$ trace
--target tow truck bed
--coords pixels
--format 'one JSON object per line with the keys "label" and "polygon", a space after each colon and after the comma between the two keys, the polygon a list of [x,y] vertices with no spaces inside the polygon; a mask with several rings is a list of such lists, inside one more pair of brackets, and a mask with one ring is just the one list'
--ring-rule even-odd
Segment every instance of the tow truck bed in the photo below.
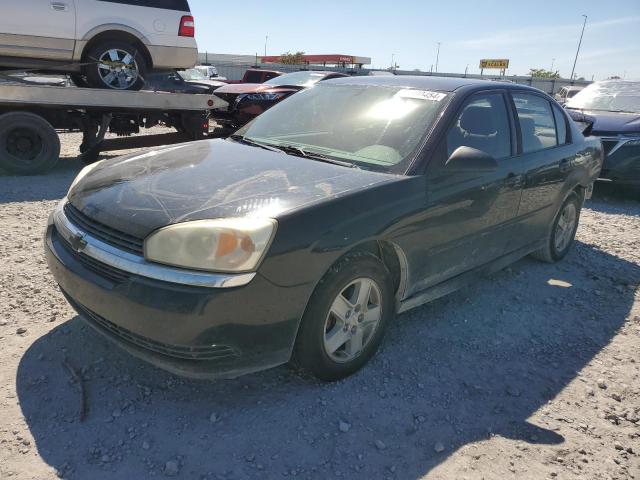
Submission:
{"label": "tow truck bed", "polygon": [[179,134],[171,136],[158,136],[157,141],[162,143],[203,139],[209,134],[209,113],[211,109],[223,107],[226,102],[214,96],[146,91],[121,91],[52,86],[9,84],[0,84],[0,167],[12,173],[23,174],[42,173],[57,163],[60,149],[59,132],[83,131],[83,141],[80,147],[81,159],[87,163],[95,161],[102,150],[128,148],[121,138],[110,147],[111,140],[103,140],[107,131],[122,137],[137,134],[141,128],[148,128],[160,124],[175,128]]}

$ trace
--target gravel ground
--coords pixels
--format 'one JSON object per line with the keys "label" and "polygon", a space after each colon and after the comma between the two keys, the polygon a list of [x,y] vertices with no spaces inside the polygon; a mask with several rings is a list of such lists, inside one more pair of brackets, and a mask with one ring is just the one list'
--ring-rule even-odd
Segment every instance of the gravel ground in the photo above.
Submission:
{"label": "gravel ground", "polygon": [[[554,266],[525,259],[483,281],[401,316],[389,330],[381,351],[363,371],[341,382],[326,385],[297,375],[283,367],[229,381],[212,382],[185,380],[156,369],[124,354],[86,326],[65,302],[47,270],[42,251],[42,234],[47,216],[81,167],[75,158],[78,135],[65,137],[62,163],[46,177],[0,177],[0,284],[0,478],[138,479],[169,476],[190,479],[298,478],[437,479],[515,478],[606,479],[640,478],[640,202],[600,192],[584,209],[575,247],[564,261]],[[86,420],[80,421],[80,388],[71,379],[65,362],[80,375],[87,404]]]}

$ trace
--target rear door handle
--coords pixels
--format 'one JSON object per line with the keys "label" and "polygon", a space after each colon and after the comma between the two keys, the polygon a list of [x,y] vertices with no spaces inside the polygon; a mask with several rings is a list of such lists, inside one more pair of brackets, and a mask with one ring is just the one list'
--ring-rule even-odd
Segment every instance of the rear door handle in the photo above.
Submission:
{"label": "rear door handle", "polygon": [[56,11],[67,11],[68,9],[68,4],[63,2],[51,2],[51,8]]}

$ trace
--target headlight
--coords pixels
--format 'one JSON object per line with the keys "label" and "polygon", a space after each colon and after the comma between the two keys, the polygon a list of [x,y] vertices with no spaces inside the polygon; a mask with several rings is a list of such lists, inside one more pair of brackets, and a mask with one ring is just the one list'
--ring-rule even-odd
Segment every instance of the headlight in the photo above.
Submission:
{"label": "headlight", "polygon": [[241,99],[245,99],[251,101],[271,101],[278,100],[286,95],[283,93],[258,93],[254,94],[248,94],[244,95]]}
{"label": "headlight", "polygon": [[144,255],[147,260],[169,265],[200,270],[223,272],[242,272],[255,271],[267,250],[275,233],[277,222],[273,219],[239,218],[227,218],[223,219],[201,220],[176,224],[160,229],[149,236],[144,242]]}
{"label": "headlight", "polygon": [[102,160],[86,166],[85,166],[74,179],[68,191],[67,196],[71,196],[70,195],[74,187],[90,172],[102,162]]}

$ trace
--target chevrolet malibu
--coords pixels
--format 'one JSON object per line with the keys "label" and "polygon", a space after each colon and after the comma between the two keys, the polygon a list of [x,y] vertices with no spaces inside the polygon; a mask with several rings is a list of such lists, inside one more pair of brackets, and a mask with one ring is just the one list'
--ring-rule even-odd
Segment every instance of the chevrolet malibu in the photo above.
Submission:
{"label": "chevrolet malibu", "polygon": [[71,304],[88,323],[131,353],[172,372],[193,377],[232,377],[289,362],[323,380],[335,380],[356,372],[374,355],[395,315],[453,291],[472,280],[495,271],[528,254],[549,262],[561,261],[572,245],[584,199],[588,196],[602,164],[602,146],[598,139],[586,138],[552,98],[537,90],[519,85],[453,78],[396,76],[343,78],[322,82],[283,101],[226,139],[178,145],[103,161],[86,167],[73,182],[67,196],[51,215],[46,234],[46,252],[50,270]]}

